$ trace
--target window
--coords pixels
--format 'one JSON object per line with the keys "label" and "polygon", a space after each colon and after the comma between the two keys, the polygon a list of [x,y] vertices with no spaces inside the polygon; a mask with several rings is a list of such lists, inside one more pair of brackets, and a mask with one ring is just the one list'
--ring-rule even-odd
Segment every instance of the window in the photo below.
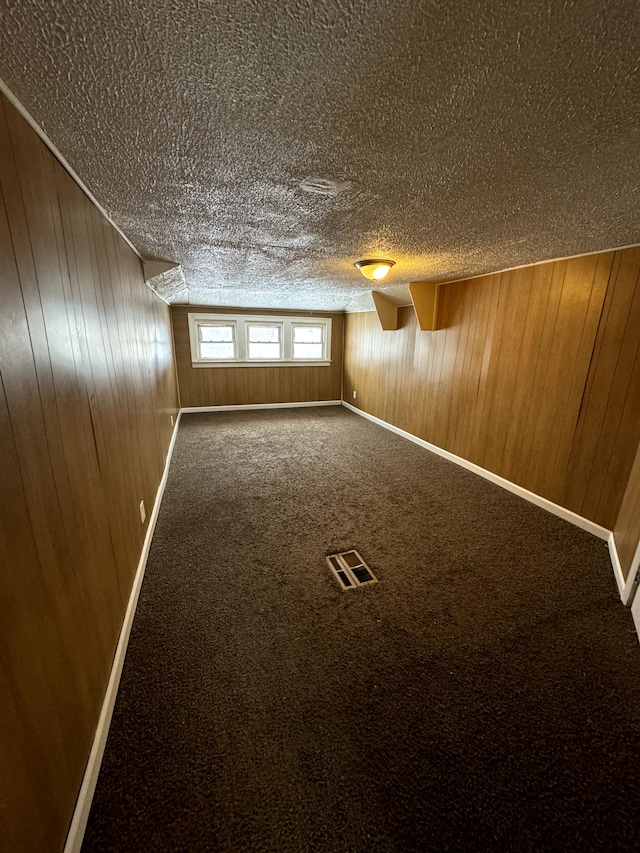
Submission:
{"label": "window", "polygon": [[207,359],[223,360],[234,359],[236,354],[234,335],[235,327],[230,324],[227,325],[219,324],[206,325],[202,324],[198,326],[199,336],[199,352],[201,357]]}
{"label": "window", "polygon": [[259,366],[329,365],[331,348],[331,318],[316,317],[216,314],[193,314],[188,314],[192,362],[193,367],[239,366]]}
{"label": "window", "polygon": [[308,325],[302,325],[295,322],[292,326],[293,330],[293,359],[299,359],[310,360],[321,359],[323,356],[324,344],[324,326],[320,324]]}
{"label": "window", "polygon": [[269,325],[265,323],[256,324],[252,322],[245,324],[248,336],[248,360],[256,359],[279,360],[282,358],[282,324]]}

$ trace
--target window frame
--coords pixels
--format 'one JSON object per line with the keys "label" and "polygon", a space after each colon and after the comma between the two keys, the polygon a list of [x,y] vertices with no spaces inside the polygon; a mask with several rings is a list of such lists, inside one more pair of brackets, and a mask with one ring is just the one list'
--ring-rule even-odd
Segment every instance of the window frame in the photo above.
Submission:
{"label": "window frame", "polygon": [[[260,322],[251,320],[244,323],[244,331],[246,338],[245,342],[246,348],[246,361],[262,364],[266,362],[282,361],[284,357],[284,324],[277,320],[272,322],[260,321]],[[279,338],[278,342],[281,355],[278,359],[274,359],[255,357],[249,357],[251,343],[258,343],[250,341],[250,328],[261,328],[259,327],[276,328],[279,330]]]}
{"label": "window frame", "polygon": [[[235,361],[238,353],[238,346],[236,338],[237,329],[235,323],[215,321],[216,322],[198,323],[195,329],[195,336],[196,350],[200,355],[200,344],[209,342],[203,340],[200,331],[202,327],[214,328],[217,327],[232,328],[232,333],[231,342],[226,342],[222,341],[221,343],[233,343],[234,355],[230,358],[221,358],[215,359],[215,362],[228,364]],[[203,361],[208,362],[214,361],[213,359],[203,358],[201,357]]]}
{"label": "window frame", "polygon": [[[203,313],[188,313],[188,321],[192,367],[204,368],[209,367],[266,367],[331,366],[331,340],[332,318],[323,316],[275,315],[261,314],[219,314]],[[200,357],[200,327],[205,326],[221,326],[233,326],[233,337],[235,355],[233,359],[215,359]],[[248,358],[250,325],[281,326],[281,359]],[[293,331],[296,326],[302,327],[317,326],[322,328],[323,357],[319,359],[293,359]]]}
{"label": "window frame", "polygon": [[[291,350],[291,359],[297,362],[303,361],[303,359],[297,359],[293,356],[295,341],[295,330],[297,327],[304,328],[316,327],[322,329],[321,342],[323,349],[323,354],[326,354],[327,343],[326,345],[327,328],[326,324],[321,322],[303,322],[293,321],[291,324],[290,340]],[[316,363],[317,363],[317,360],[308,360]],[[330,325],[329,327],[329,335],[330,333]],[[301,344],[305,342],[297,342]]]}

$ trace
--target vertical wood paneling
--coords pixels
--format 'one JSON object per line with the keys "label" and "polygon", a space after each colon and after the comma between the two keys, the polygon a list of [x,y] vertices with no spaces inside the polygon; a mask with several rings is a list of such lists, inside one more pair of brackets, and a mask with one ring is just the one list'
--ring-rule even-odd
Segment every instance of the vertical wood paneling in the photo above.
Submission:
{"label": "vertical wood paneling", "polygon": [[617,550],[622,570],[626,579],[628,575],[640,540],[640,447],[639,447],[622,502],[614,531]]}
{"label": "vertical wood paneling", "polygon": [[345,399],[353,403],[352,390],[357,390],[356,406],[612,529],[615,522],[640,437],[640,293],[640,249],[630,249],[548,263],[441,286],[439,328],[436,332],[420,332],[411,309],[400,309],[401,332],[381,332],[372,313],[347,315],[345,347]]}
{"label": "vertical wood paneling", "polygon": [[137,511],[141,498],[151,510],[171,435],[170,415],[177,411],[169,310],[145,287],[140,262],[4,98],[0,113],[0,460],[0,608],[0,704],[2,773],[0,777],[0,829],[5,850],[38,851],[62,849],[90,748],[145,531]]}
{"label": "vertical wood paneling", "polygon": [[[614,527],[624,487],[629,475],[634,453],[629,458],[629,445],[635,442],[634,451],[638,443],[638,427],[640,420],[640,248],[633,248],[615,253],[613,274],[604,304],[578,428],[575,449],[572,456],[567,494],[567,505],[588,517],[598,516],[606,527]],[[609,483],[616,483],[619,497],[615,500]]]}
{"label": "vertical wood paneling", "polygon": [[[557,310],[554,305],[554,323],[537,363],[544,366],[540,388],[541,394],[536,403],[537,415],[535,429],[532,435],[524,437],[530,453],[529,464],[519,476],[530,484],[528,488],[557,502],[562,500],[567,461],[572,447],[593,345],[598,326],[599,308],[605,295],[612,255],[597,255],[554,263],[558,274],[551,280],[563,278],[557,290]],[[533,383],[526,382],[526,394],[530,401],[535,389]]]}
{"label": "vertical wood paneling", "polygon": [[[227,308],[173,306],[171,310],[173,323],[179,387],[182,407],[189,407],[340,400],[341,396],[343,330],[344,314],[315,314],[332,318],[331,366],[288,367],[192,368],[188,324],[188,312],[194,312],[262,314],[276,316],[297,312],[250,310]],[[303,312],[303,316],[309,316],[311,312]]]}

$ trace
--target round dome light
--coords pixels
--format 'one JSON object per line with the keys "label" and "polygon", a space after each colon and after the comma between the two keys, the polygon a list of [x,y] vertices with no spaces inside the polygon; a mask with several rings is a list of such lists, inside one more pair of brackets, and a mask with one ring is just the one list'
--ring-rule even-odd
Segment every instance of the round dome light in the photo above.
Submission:
{"label": "round dome light", "polygon": [[365,278],[372,280],[380,280],[386,276],[395,263],[394,261],[386,259],[366,259],[354,263]]}

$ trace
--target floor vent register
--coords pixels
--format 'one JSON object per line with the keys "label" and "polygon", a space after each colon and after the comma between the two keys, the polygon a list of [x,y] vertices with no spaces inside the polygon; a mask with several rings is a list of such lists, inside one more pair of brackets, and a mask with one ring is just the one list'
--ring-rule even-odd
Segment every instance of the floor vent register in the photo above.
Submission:
{"label": "floor vent register", "polygon": [[379,582],[376,577],[356,550],[351,550],[327,556],[326,559],[333,573],[343,590],[351,589]]}

